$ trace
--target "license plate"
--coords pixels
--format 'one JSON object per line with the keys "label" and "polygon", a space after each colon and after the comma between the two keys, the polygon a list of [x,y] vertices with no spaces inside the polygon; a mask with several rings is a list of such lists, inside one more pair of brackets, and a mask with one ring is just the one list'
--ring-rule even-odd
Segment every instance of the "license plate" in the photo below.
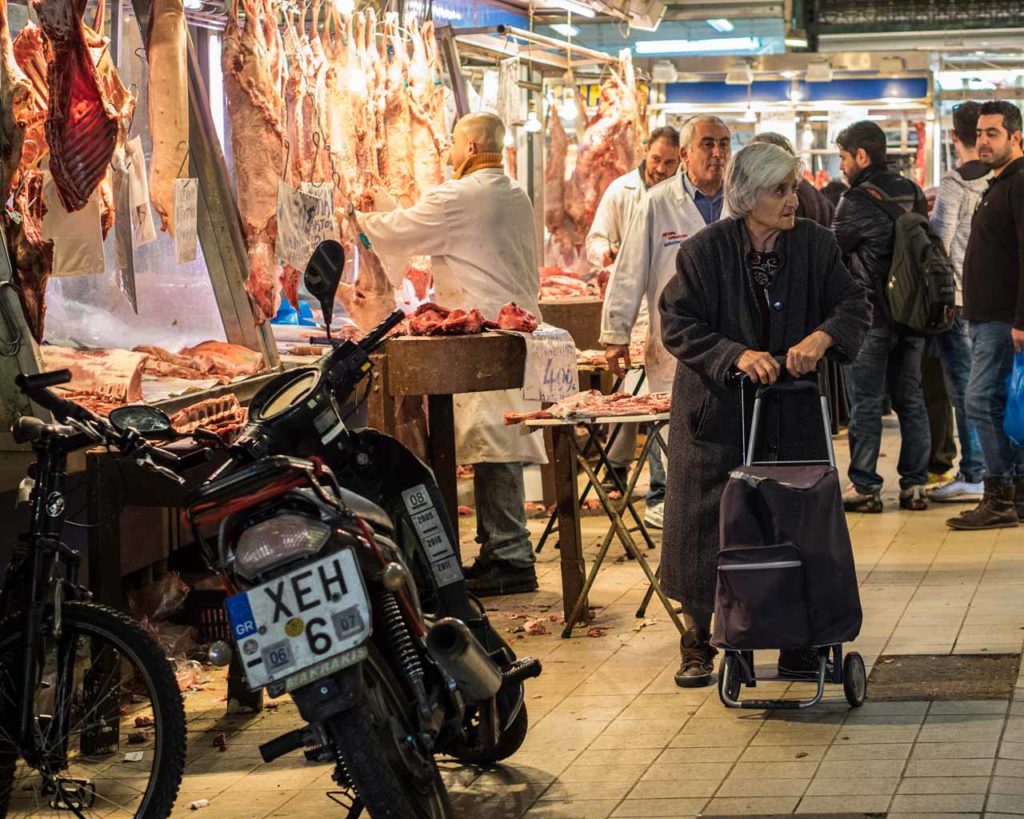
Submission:
{"label": "license plate", "polygon": [[[314,666],[337,670],[339,655],[349,654],[345,659],[356,663],[362,655],[354,650],[369,638],[372,626],[368,598],[355,557],[347,548],[248,591],[227,598],[225,605],[234,639],[250,688],[254,690],[289,678]],[[311,679],[319,675],[304,674]]]}

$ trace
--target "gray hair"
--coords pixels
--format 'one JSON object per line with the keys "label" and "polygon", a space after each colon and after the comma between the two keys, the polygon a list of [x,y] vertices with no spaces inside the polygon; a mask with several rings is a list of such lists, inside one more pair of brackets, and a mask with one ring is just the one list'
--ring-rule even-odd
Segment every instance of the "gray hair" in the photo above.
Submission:
{"label": "gray hair", "polygon": [[775,145],[785,150],[792,155],[796,156],[796,153],[790,140],[785,136],[776,132],[763,132],[754,136],[751,142],[757,143],[762,142]]}
{"label": "gray hair", "polygon": [[724,192],[726,206],[733,217],[739,218],[747,215],[754,209],[758,197],[763,191],[772,189],[797,177],[801,164],[799,159],[776,145],[765,142],[756,142],[749,144],[733,155],[725,173]]}
{"label": "gray hair", "polygon": [[681,127],[679,140],[680,146],[687,149],[691,146],[695,136],[696,126],[703,123],[712,123],[720,126],[728,131],[728,127],[724,121],[718,116],[707,114],[698,114],[686,120]]}

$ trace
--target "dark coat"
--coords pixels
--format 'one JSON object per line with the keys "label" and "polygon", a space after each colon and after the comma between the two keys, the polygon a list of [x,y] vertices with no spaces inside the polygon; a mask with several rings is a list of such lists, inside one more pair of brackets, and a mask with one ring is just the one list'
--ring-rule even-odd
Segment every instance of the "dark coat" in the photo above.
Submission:
{"label": "dark coat", "polygon": [[[747,270],[749,238],[742,220],[722,219],[681,244],[677,257],[677,273],[662,292],[660,303],[664,345],[679,361],[673,386],[661,579],[667,595],[684,602],[689,613],[711,612],[714,596],[716,555],[719,543],[719,500],[729,472],[743,461],[739,391],[731,377],[736,360],[745,349],[761,349],[762,320],[758,302],[764,297]],[[847,364],[858,352],[871,320],[865,289],[846,269],[832,233],[808,220],[798,219],[795,228],[780,235],[776,248],[784,261],[771,288],[772,309],[769,333],[769,352],[781,354],[819,328],[836,340],[828,357]],[[818,403],[802,398],[786,398],[784,424],[777,402],[766,402],[761,457],[822,458],[826,452]]]}
{"label": "dark coat", "polygon": [[828,199],[811,183],[807,179],[801,178],[798,183],[797,192],[798,201],[797,216],[809,219],[826,228],[831,228],[836,206]]}

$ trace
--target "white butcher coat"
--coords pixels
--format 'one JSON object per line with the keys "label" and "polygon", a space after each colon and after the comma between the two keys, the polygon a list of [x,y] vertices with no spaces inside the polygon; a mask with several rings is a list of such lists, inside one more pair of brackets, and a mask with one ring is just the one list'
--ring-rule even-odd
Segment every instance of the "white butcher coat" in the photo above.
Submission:
{"label": "white butcher coat", "polygon": [[597,267],[604,267],[606,255],[612,247],[619,249],[638,206],[646,191],[640,168],[638,168],[612,181],[602,196],[586,239],[585,246],[588,262]]}
{"label": "white butcher coat", "polygon": [[[417,204],[409,208],[358,214],[358,221],[377,251],[385,258],[393,285],[400,286],[410,255],[431,255],[437,304],[454,309],[479,308],[488,319],[495,319],[501,307],[511,301],[540,317],[538,301],[539,275],[536,261],[533,207],[526,193],[499,168],[484,168],[458,179],[452,179],[425,194]],[[520,389],[455,395],[456,454],[460,463],[546,462],[542,436],[525,434],[520,427],[503,425],[503,413],[540,410],[540,403],[524,401]]]}
{"label": "white butcher coat", "polygon": [[620,250],[607,288],[602,314],[601,344],[627,344],[630,340],[630,333],[645,300],[649,311],[650,321],[646,343],[645,362],[648,385],[652,392],[671,391],[675,372],[676,360],[665,348],[662,341],[658,301],[663,289],[676,272],[676,257],[679,244],[705,227],[706,223],[683,184],[684,171],[650,188],[639,203]]}

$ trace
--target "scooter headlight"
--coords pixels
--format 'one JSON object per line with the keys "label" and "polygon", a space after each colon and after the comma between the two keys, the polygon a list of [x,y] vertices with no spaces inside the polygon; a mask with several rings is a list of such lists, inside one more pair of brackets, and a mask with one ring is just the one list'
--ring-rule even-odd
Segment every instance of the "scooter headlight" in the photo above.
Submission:
{"label": "scooter headlight", "polygon": [[330,537],[331,527],[318,520],[297,514],[285,513],[254,525],[244,531],[238,540],[235,550],[235,572],[250,582],[273,566],[318,553]]}

